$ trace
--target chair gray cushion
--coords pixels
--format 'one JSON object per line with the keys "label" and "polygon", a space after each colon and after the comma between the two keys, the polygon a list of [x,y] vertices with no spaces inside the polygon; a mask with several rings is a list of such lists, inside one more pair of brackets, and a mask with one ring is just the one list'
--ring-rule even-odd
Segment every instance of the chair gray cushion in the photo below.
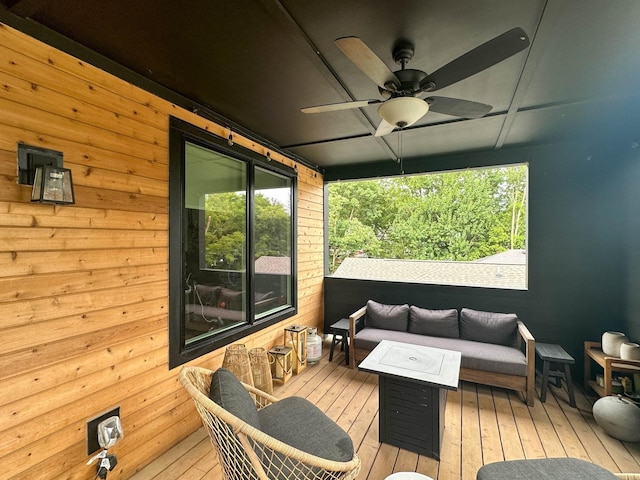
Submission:
{"label": "chair gray cushion", "polygon": [[293,397],[285,398],[262,409],[258,413],[263,432],[289,445],[307,453],[329,460],[344,462],[352,460],[354,453],[353,443],[347,433],[312,403],[301,397]]}
{"label": "chair gray cushion", "polygon": [[458,317],[458,312],[456,309],[436,310],[425,309],[411,305],[409,312],[409,320],[408,331],[412,333],[441,337],[459,338]]}
{"label": "chair gray cushion", "polygon": [[212,400],[226,410],[255,428],[260,429],[261,427],[257,408],[253,399],[249,393],[232,372],[227,369],[220,368],[212,374],[209,396]]}
{"label": "chair gray cushion", "polygon": [[477,473],[477,480],[512,480],[516,479],[537,480],[616,480],[617,478],[614,474],[599,466],[583,460],[572,458],[550,458],[546,459],[538,459],[505,461],[487,464],[480,468]]}
{"label": "chair gray cushion", "polygon": [[475,341],[510,346],[516,345],[517,331],[517,323],[518,317],[514,314],[510,314],[487,312],[463,308],[460,313],[460,338]]}
{"label": "chair gray cushion", "polygon": [[408,327],[409,304],[397,305],[388,305],[369,300],[367,304],[366,320],[365,323],[367,327],[398,331],[407,331]]}

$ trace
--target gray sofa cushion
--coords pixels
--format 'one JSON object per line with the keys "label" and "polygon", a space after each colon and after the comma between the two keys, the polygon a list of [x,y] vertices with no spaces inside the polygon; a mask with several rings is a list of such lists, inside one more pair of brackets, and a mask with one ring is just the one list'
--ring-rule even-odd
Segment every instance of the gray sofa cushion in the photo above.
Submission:
{"label": "gray sofa cushion", "polygon": [[212,374],[209,396],[212,400],[226,410],[255,428],[260,429],[261,427],[257,408],[253,399],[249,393],[232,372],[221,367]]}
{"label": "gray sofa cushion", "polygon": [[438,348],[457,351],[461,352],[461,367],[477,370],[521,376],[527,376],[526,356],[518,349],[513,347],[453,338],[435,337],[415,334],[407,332],[390,331],[381,329],[365,328],[356,334],[354,345],[357,349],[372,350],[382,340],[389,340]]}
{"label": "gray sofa cushion", "polygon": [[351,439],[347,433],[312,403],[301,397],[287,397],[262,409],[258,413],[263,432],[291,446],[310,454],[329,460],[344,462],[352,460],[354,453],[354,447]]}
{"label": "gray sofa cushion", "polygon": [[463,308],[460,313],[460,338],[479,342],[490,343],[509,346],[515,346],[517,337],[517,323],[518,317],[514,314],[510,314],[487,312]]}
{"label": "gray sofa cushion", "polygon": [[425,309],[411,305],[409,312],[409,320],[408,331],[412,333],[441,337],[459,338],[458,317],[458,312],[456,309],[436,310]]}
{"label": "gray sofa cushion", "polygon": [[477,472],[477,480],[511,480],[516,479],[539,480],[572,480],[576,479],[587,480],[614,480],[618,478],[611,472],[597,465],[580,459],[570,458],[550,458],[546,459],[515,460],[491,463],[483,466]]}
{"label": "gray sofa cushion", "polygon": [[365,323],[366,327],[377,328],[395,331],[407,331],[408,327],[409,304],[399,305],[388,305],[369,300],[367,304],[366,320]]}

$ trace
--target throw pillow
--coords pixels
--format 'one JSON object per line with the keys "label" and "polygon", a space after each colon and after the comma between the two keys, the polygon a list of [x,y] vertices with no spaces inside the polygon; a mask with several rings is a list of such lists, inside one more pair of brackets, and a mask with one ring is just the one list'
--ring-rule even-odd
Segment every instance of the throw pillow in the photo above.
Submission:
{"label": "throw pillow", "polygon": [[304,398],[294,396],[285,398],[262,409],[258,413],[263,432],[279,440],[288,445],[310,454],[329,460],[340,462],[346,462],[352,460],[354,453],[354,447],[351,439],[347,433],[313,404]]}
{"label": "throw pillow", "polygon": [[195,288],[198,296],[203,305],[211,306],[215,306],[217,305],[221,287],[217,286],[212,286],[200,284],[196,284]]}
{"label": "throw pillow", "polygon": [[399,305],[388,305],[369,300],[367,303],[366,319],[365,323],[367,327],[399,331],[407,331],[408,325],[409,304]]}
{"label": "throw pillow", "polygon": [[230,310],[243,310],[243,296],[244,292],[230,289],[222,287],[224,288],[221,288],[218,300],[218,307]]}
{"label": "throw pillow", "polygon": [[414,306],[411,306],[409,312],[409,324],[408,331],[412,333],[431,336],[454,338],[459,338],[458,317],[458,313],[457,309],[434,310],[426,309]]}
{"label": "throw pillow", "polygon": [[518,318],[516,314],[510,314],[487,312],[463,308],[460,313],[460,338],[475,341],[510,346],[516,346],[517,324]]}
{"label": "throw pillow", "polygon": [[257,408],[253,399],[249,393],[232,372],[227,369],[220,368],[212,374],[209,396],[213,401],[229,412],[255,428],[261,429]]}

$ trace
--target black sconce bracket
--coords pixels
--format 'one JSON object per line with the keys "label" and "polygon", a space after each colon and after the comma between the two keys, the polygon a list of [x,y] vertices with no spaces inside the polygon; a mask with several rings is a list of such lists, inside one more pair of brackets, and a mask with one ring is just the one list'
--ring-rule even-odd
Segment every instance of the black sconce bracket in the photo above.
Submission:
{"label": "black sconce bracket", "polygon": [[50,165],[57,167],[63,167],[63,153],[58,151],[27,145],[23,143],[18,143],[18,183],[24,185],[33,185],[36,168]]}

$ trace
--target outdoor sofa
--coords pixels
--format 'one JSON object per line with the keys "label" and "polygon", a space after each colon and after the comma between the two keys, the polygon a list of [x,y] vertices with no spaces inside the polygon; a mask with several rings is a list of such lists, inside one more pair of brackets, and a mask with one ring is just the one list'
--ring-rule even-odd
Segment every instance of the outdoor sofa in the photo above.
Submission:
{"label": "outdoor sofa", "polygon": [[487,312],[465,308],[459,309],[433,310],[407,305],[388,305],[369,300],[366,305],[349,316],[349,343],[351,368],[355,367],[382,339],[457,351],[461,351],[461,362],[460,379],[471,382],[514,390],[520,392],[527,404],[533,407],[535,395],[535,340],[522,321],[514,314]]}

